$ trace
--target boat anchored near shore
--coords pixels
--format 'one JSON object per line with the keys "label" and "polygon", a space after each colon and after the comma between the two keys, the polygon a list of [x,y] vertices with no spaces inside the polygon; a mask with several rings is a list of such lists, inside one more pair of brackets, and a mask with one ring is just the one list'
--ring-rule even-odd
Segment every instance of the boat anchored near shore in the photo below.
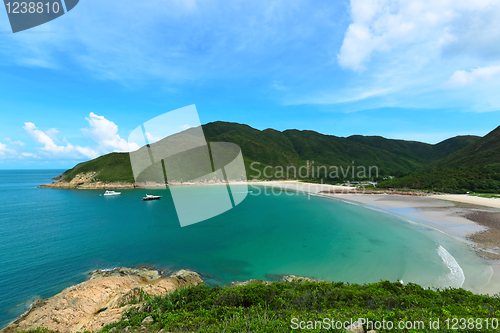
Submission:
{"label": "boat anchored near shore", "polygon": [[104,196],[114,196],[122,194],[120,193],[122,192],[118,192],[107,190],[106,190],[104,194]]}
{"label": "boat anchored near shore", "polygon": [[160,196],[150,195],[146,194],[146,196],[142,198],[143,201],[158,200],[162,197]]}

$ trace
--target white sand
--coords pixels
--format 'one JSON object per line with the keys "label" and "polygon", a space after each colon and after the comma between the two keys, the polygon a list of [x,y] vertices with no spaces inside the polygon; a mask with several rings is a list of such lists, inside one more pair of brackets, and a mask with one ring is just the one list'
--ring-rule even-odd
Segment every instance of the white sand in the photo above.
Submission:
{"label": "white sand", "polygon": [[466,195],[467,194],[461,195],[444,194],[442,195],[434,195],[431,197],[438,199],[459,202],[466,203],[483,206],[498,208],[500,208],[500,199],[490,198],[486,198],[474,196]]}

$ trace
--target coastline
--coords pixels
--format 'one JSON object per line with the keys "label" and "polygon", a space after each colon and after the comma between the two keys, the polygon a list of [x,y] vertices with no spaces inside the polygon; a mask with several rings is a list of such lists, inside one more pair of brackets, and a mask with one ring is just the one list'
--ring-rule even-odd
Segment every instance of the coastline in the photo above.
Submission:
{"label": "coastline", "polygon": [[66,288],[52,297],[35,301],[28,310],[5,327],[0,329],[0,333],[14,333],[20,331],[32,331],[40,327],[49,330],[57,332],[95,332],[101,330],[105,325],[120,320],[126,311],[138,307],[144,293],[151,295],[165,295],[178,289],[190,286],[196,286],[204,282],[198,273],[188,270],[182,269],[167,276],[162,276],[161,272],[154,268],[136,268],[119,267],[111,270],[98,270],[89,272],[88,280],[73,286]]}
{"label": "coastline", "polygon": [[[436,230],[453,238],[474,251],[474,258],[478,257],[478,261],[485,260],[492,269],[493,274],[487,287],[481,289],[488,293],[497,293],[500,289],[500,259],[500,242],[500,211],[498,207],[500,200],[486,198],[449,195],[430,195],[419,193],[404,193],[393,191],[368,191],[369,194],[353,193],[355,187],[300,182],[295,180],[285,181],[255,181],[241,182],[231,181],[230,185],[238,185],[261,186],[272,190],[277,189],[304,193],[311,196],[317,196],[359,204],[368,208],[380,210],[408,221]],[[170,184],[170,186],[226,186],[226,182],[213,182],[200,184],[194,183]],[[134,185],[129,188],[148,188]]]}
{"label": "coastline", "polygon": [[477,205],[496,208],[500,208],[500,199],[490,198],[486,198],[474,196],[470,196],[465,194],[443,194],[439,195],[433,195],[432,197],[437,199],[457,202]]}
{"label": "coastline", "polygon": [[[441,231],[467,244],[473,243],[484,256],[490,259],[500,259],[500,200],[493,198],[487,198],[464,195],[440,194],[427,194],[419,192],[381,191],[361,191],[356,194],[356,187],[301,182],[294,180],[252,180],[247,182],[243,181],[231,181],[227,182],[214,181],[207,183],[176,183],[168,184],[167,187],[198,186],[208,186],[243,185],[270,187],[275,189],[298,192],[340,200],[350,201],[369,206],[406,218],[416,218],[428,226]],[[165,184],[110,183],[88,182],[94,175],[89,173],[70,182],[55,181],[49,184],[39,185],[40,188],[75,189],[146,189],[165,188]]]}
{"label": "coastline", "polygon": [[470,201],[461,201],[461,196],[447,195],[433,195],[421,196],[390,194],[364,194],[320,193],[322,192],[346,190],[346,186],[340,186],[305,183],[291,181],[281,182],[257,182],[255,185],[275,187],[284,190],[296,191],[335,200],[339,200],[392,214],[413,224],[421,225],[430,228],[457,240],[473,252],[478,261],[485,261],[491,269],[491,274],[487,283],[479,288],[480,292],[492,295],[500,292],[500,250],[500,210],[495,199],[472,197]]}
{"label": "coastline", "polygon": [[[272,187],[305,193],[312,196],[320,196],[327,199],[334,199],[384,211],[391,214],[414,220],[433,229],[438,230],[445,234],[473,247],[479,251],[481,242],[492,241],[499,237],[491,237],[487,239],[480,239],[485,235],[491,235],[496,229],[497,218],[500,226],[500,210],[493,208],[487,208],[466,203],[458,203],[448,200],[439,200],[441,196],[416,196],[389,194],[335,194],[321,193],[325,191],[346,190],[350,187],[320,184],[306,183],[294,181],[250,181],[248,185]],[[500,289],[500,261],[491,258],[486,260],[492,269],[492,273],[487,283],[481,286],[481,294],[496,294]],[[98,302],[96,306],[89,314],[98,314],[95,319],[100,319],[104,316],[117,314],[118,310],[114,308],[114,304],[108,302],[117,295],[110,298],[107,294],[106,301]],[[159,276],[155,271],[152,278],[141,279],[136,281],[137,277],[127,277],[128,282],[126,294],[139,283],[147,286],[151,284],[149,280],[157,280]],[[163,283],[177,281],[171,279],[163,281],[160,276],[159,282],[150,287],[159,288],[159,283],[163,289]],[[480,255],[484,257],[488,253],[475,253],[474,259],[481,260]],[[105,272],[104,278],[108,278],[108,270],[103,270],[96,273]],[[204,184],[206,185],[221,186],[226,183]],[[95,286],[98,282],[87,282],[87,285]],[[68,290],[79,290],[75,285]],[[111,276],[109,280],[99,280],[102,281],[110,281],[117,276]],[[195,186],[201,184],[187,184],[184,186]],[[239,182],[234,184],[247,185],[247,183]],[[34,307],[33,311],[41,311],[41,309]],[[86,326],[92,323],[86,319]],[[54,310],[53,314],[56,315],[59,311]],[[67,296],[67,300],[75,298]],[[490,254],[495,254],[494,248]],[[36,303],[40,306],[46,303]],[[98,280],[104,276],[97,276]],[[91,272],[92,277],[96,272]],[[33,315],[39,312],[32,312]]]}
{"label": "coastline", "polygon": [[[326,185],[322,184],[302,183],[291,181],[281,182],[259,182],[254,185],[277,187],[283,190],[296,191],[312,195],[364,205],[406,218],[415,218],[421,220],[431,227],[437,229],[466,243],[470,243],[469,236],[480,232],[484,232],[492,226],[483,225],[481,219],[468,218],[473,213],[478,211],[500,214],[500,210],[490,201],[483,202],[483,206],[456,201],[446,195],[438,195],[420,196],[380,193],[372,193],[368,194],[358,193],[328,193],[329,191],[346,190],[345,186]],[[488,200],[495,200],[497,199],[478,198]],[[443,197],[447,198],[443,200],[439,200]]]}

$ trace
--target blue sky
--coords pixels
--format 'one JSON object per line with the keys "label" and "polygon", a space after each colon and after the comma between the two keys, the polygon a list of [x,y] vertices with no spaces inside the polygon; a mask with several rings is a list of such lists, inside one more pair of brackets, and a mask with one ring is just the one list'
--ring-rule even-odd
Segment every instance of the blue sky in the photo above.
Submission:
{"label": "blue sky", "polygon": [[220,120],[243,123],[259,129],[306,129],[339,136],[360,134],[436,143],[449,137],[464,134],[485,135],[500,124],[500,20],[500,2],[492,0],[469,1],[429,0],[273,1],[160,0],[106,2],[94,0],[82,0],[71,12],[50,23],[12,35],[5,10],[0,12],[0,168],[66,168],[100,154],[128,149],[126,140],[131,131],[145,121],[168,111],[195,104],[202,123]]}

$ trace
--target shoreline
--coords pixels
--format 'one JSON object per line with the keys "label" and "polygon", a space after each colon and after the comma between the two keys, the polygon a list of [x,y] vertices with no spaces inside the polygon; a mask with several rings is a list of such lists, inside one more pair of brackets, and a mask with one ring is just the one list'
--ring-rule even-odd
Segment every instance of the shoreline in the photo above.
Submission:
{"label": "shoreline", "polygon": [[165,276],[155,268],[137,268],[119,267],[110,270],[106,269],[88,272],[89,276],[87,280],[78,284],[68,287],[51,297],[38,300],[32,303],[29,309],[4,327],[0,329],[0,333],[15,333],[19,331],[33,331],[40,327],[57,332],[96,332],[100,330],[106,325],[121,319],[125,312],[139,306],[144,293],[152,295],[165,295],[183,287],[196,286],[204,282],[199,274],[191,270],[181,269]]}
{"label": "shoreline", "polygon": [[[276,182],[272,183],[264,183],[259,185],[276,187],[277,188],[305,193],[309,195],[332,199],[363,206],[369,209],[375,209],[398,217],[410,223],[434,230],[454,239],[473,252],[477,259],[478,264],[482,259],[491,269],[491,275],[486,283],[478,288],[480,292],[492,295],[500,292],[500,251],[500,210],[496,205],[495,199],[472,197],[472,203],[455,200],[455,196],[441,195],[434,195],[420,196],[379,193],[361,194],[319,193],[330,187],[327,191],[345,189],[347,187],[339,186],[291,182]],[[486,200],[473,200],[477,198]]]}
{"label": "shoreline", "polygon": [[[482,280],[472,292],[479,294],[497,294],[500,290],[500,260],[493,259],[500,259],[500,209],[494,206],[486,207],[451,200],[453,197],[441,200],[443,196],[419,196],[375,193],[369,194],[354,194],[320,193],[324,191],[347,190],[353,187],[298,182],[294,181],[252,181],[247,183],[241,182],[230,184],[270,187],[299,192],[309,195],[352,203],[400,217],[404,220],[416,220],[420,224],[441,232],[469,246],[469,249],[476,249],[475,256],[469,256],[479,262],[481,257],[491,268],[491,274]],[[126,286],[126,291],[120,298],[127,295],[138,283],[148,285],[153,290],[177,287],[183,281],[178,281],[169,277],[162,279],[163,272],[158,273],[139,275],[134,272],[140,269],[132,269],[133,274],[127,273],[130,286]],[[118,278],[117,270],[123,278],[121,268],[89,272],[91,277],[85,284],[96,287],[99,281],[111,281]],[[89,314],[100,320],[106,315],[117,314],[118,308],[108,305],[106,301],[91,310]],[[38,307],[46,303],[37,303],[28,313],[42,310]],[[214,183],[205,185],[222,186],[226,183]],[[483,258],[489,254],[499,255],[498,258],[491,257]],[[79,290],[77,285],[68,288],[68,290]],[[91,325],[90,320],[85,319],[85,325]],[[186,184],[186,186],[196,186],[201,184]],[[496,199],[479,198],[486,199],[486,203]],[[73,300],[73,296],[68,296],[67,300]],[[475,276],[471,276],[470,281],[474,280]],[[482,249],[481,244],[488,248]],[[150,283],[149,280],[160,282]],[[490,253],[484,253],[490,248]],[[498,239],[499,245],[495,244]],[[54,310],[54,314],[59,312]]]}
{"label": "shoreline", "polygon": [[[230,185],[254,186],[298,192],[313,196],[318,196],[362,205],[366,207],[382,211],[398,217],[411,223],[427,227],[447,235],[473,250],[476,256],[486,261],[493,271],[493,275],[488,283],[488,293],[497,293],[500,289],[500,246],[500,201],[492,198],[470,197],[463,195],[430,195],[419,193],[402,193],[394,191],[370,191],[369,194],[351,193],[356,187],[301,182],[294,180],[278,181],[267,181],[229,182]],[[170,185],[177,186],[226,186],[226,182],[215,182],[200,184],[189,183]]]}
{"label": "shoreline", "polygon": [[[158,184],[114,183],[109,184],[93,183],[75,187],[69,183],[62,183],[58,181],[38,186],[42,188],[73,189],[92,189],[96,190],[111,189],[156,189],[168,187],[215,186],[237,185],[260,186],[300,192],[305,194],[359,203],[377,208],[390,213],[404,217],[415,217],[424,221],[429,226],[441,231],[466,243],[474,242],[478,248],[487,254],[494,254],[488,259],[500,259],[500,199],[463,195],[441,194],[428,194],[421,192],[381,191],[364,191],[356,192],[356,187],[302,182],[295,180],[253,180],[249,181],[238,181],[202,183],[175,183],[167,185]],[[499,240],[496,244],[490,234],[498,234]],[[414,211],[405,215],[400,213],[404,210],[420,210],[420,212]],[[407,204],[402,203],[400,198],[407,198]],[[472,237],[480,233],[482,237]],[[385,201],[384,198],[392,198]]]}
{"label": "shoreline", "polygon": [[484,206],[496,208],[500,208],[500,199],[492,198],[487,198],[475,196],[472,196],[464,194],[443,194],[439,195],[430,196],[436,199],[456,202]]}
{"label": "shoreline", "polygon": [[[473,241],[470,237],[479,233],[484,234],[492,231],[500,233],[500,200],[491,198],[469,197],[461,199],[462,195],[402,195],[397,192],[390,193],[386,191],[378,193],[373,192],[367,193],[334,193],[335,191],[348,189],[348,187],[342,186],[307,183],[300,183],[292,181],[280,182],[281,181],[256,183],[255,185],[278,187],[283,190],[288,190],[300,192],[311,195],[365,205],[370,208],[378,209],[403,218],[415,218],[422,221],[428,226],[460,240],[467,244]],[[497,251],[489,251],[499,255],[496,259],[500,259],[500,236],[498,243],[493,249]],[[481,248],[480,244],[473,242]],[[481,250],[488,250],[487,247]]]}

